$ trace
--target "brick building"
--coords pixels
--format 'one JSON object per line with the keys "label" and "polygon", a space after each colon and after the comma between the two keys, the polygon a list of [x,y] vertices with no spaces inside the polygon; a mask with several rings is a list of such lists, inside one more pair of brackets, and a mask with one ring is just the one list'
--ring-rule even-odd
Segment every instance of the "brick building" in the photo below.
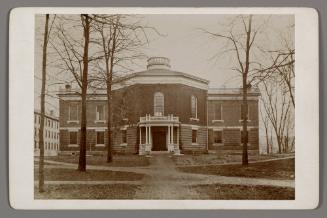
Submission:
{"label": "brick building", "polygon": [[[47,156],[54,156],[58,154],[59,148],[59,121],[57,117],[56,118],[52,112],[49,114],[45,115],[44,124],[44,134],[43,132],[44,140],[44,155]],[[40,124],[41,116],[40,112],[36,111],[34,111],[34,154],[35,156],[39,156],[39,136]]]}
{"label": "brick building", "polygon": [[[241,111],[241,89],[209,89],[209,81],[189,74],[171,70],[169,59],[161,57],[153,57],[148,60],[147,70],[131,74],[122,78],[113,85],[113,93],[113,151],[143,154],[156,151],[174,152],[176,154],[195,151],[204,152],[210,149],[241,149],[241,128],[242,124]],[[80,96],[68,85],[60,91],[60,151],[78,150],[79,143],[81,107]],[[102,90],[88,91],[87,110],[87,151],[105,150],[108,139],[106,133],[107,108],[106,103],[106,91]],[[258,100],[259,92],[255,90],[249,90],[249,132],[248,130],[250,148],[258,150]]]}

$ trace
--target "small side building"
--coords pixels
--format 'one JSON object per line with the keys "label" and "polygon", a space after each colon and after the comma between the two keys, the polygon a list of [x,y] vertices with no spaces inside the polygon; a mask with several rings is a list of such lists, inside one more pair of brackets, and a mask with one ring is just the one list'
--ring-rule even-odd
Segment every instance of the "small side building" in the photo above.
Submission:
{"label": "small side building", "polygon": [[[44,155],[47,156],[57,156],[60,148],[59,143],[60,139],[59,130],[59,120],[58,118],[54,116],[53,111],[49,114],[45,115],[44,124],[44,134],[43,132],[44,140]],[[36,111],[34,111],[34,154],[35,156],[39,156],[40,152],[39,145],[39,132],[40,128],[41,116],[40,112]]]}

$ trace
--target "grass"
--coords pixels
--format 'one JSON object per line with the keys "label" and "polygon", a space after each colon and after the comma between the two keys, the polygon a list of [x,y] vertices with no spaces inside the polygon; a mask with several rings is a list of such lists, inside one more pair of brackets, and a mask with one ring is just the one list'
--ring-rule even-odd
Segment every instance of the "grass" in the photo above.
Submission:
{"label": "grass", "polygon": [[[86,172],[82,172],[78,171],[75,169],[53,168],[45,168],[45,180],[48,181],[133,181],[140,180],[142,179],[144,175],[142,174],[135,173],[131,172],[111,171],[107,170],[87,170]],[[38,170],[34,170],[34,179],[38,181]]]}
{"label": "grass", "polygon": [[274,161],[255,163],[250,164],[246,167],[239,164],[229,165],[218,165],[198,166],[182,167],[178,167],[178,170],[189,173],[205,174],[225,176],[236,177],[245,177],[258,178],[281,179],[295,179],[295,158],[290,159],[276,160]]}
{"label": "grass", "polygon": [[[182,156],[175,156],[174,155],[173,160],[177,166],[201,165],[212,165],[233,163],[237,162],[241,163],[242,159],[242,155],[241,151],[227,151],[221,150],[223,151],[217,151],[217,153],[211,153],[203,155],[204,154],[198,155],[194,155],[186,154]],[[283,157],[294,156],[294,154],[280,154],[264,155],[260,155],[257,153],[249,153],[249,161],[266,160]]]}
{"label": "grass", "polygon": [[[113,162],[109,163],[106,162],[106,156],[104,155],[96,155],[92,156],[88,156],[86,157],[87,163],[87,165],[99,165],[103,166],[122,167],[133,167],[148,166],[149,162],[148,158],[144,157],[145,156],[131,155],[114,155],[113,158]],[[79,156],[77,155],[59,155],[57,156],[47,157],[44,159],[49,160],[62,162],[69,163],[78,163]]]}
{"label": "grass", "polygon": [[118,184],[102,185],[76,185],[66,184],[64,185],[46,185],[45,188],[46,191],[43,193],[38,193],[36,186],[34,189],[34,198],[37,199],[133,199],[135,193],[139,186],[135,185]]}
{"label": "grass", "polygon": [[222,200],[295,200],[295,189],[293,188],[266,186],[253,186],[235,185],[231,185],[213,184],[211,185],[205,185],[191,186],[191,188],[196,190],[199,194],[199,196],[202,196],[201,199]]}

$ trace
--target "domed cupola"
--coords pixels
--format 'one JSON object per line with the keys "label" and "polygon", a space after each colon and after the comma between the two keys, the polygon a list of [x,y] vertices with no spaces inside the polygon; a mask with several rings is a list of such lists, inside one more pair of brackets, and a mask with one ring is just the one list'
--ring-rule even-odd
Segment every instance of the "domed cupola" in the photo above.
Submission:
{"label": "domed cupola", "polygon": [[170,65],[170,60],[168,58],[164,57],[152,57],[148,59],[147,69],[150,70],[159,69],[170,70],[171,66]]}

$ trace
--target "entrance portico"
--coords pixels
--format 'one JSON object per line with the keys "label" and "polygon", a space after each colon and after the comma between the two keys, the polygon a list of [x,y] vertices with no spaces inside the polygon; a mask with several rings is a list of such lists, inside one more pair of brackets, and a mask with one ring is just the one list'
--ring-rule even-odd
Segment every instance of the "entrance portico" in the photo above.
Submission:
{"label": "entrance portico", "polygon": [[145,117],[140,117],[139,128],[139,154],[142,155],[149,154],[153,151],[163,151],[172,152],[177,155],[180,154],[179,141],[179,118],[172,115],[164,116],[152,116],[147,114]]}

